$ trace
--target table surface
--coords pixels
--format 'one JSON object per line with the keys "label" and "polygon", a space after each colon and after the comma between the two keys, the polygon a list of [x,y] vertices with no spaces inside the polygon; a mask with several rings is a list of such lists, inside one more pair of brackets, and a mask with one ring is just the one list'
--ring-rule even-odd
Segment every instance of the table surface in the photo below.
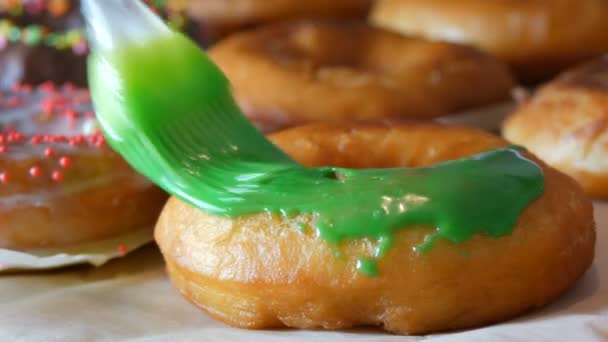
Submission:
{"label": "table surface", "polygon": [[0,340],[33,340],[56,341],[108,340],[167,341],[185,340],[208,341],[249,341],[262,340],[266,342],[289,340],[340,341],[390,341],[394,340],[487,341],[516,340],[523,341],[608,341],[608,203],[595,205],[598,225],[598,246],[594,265],[577,285],[559,300],[546,308],[509,322],[474,330],[419,338],[387,335],[376,331],[330,332],[285,330],[281,331],[245,331],[231,328],[213,320],[183,300],[171,286],[166,276],[161,255],[154,246],[148,246],[120,260],[115,260],[100,268],[81,266],[62,270],[31,274],[0,275]]}

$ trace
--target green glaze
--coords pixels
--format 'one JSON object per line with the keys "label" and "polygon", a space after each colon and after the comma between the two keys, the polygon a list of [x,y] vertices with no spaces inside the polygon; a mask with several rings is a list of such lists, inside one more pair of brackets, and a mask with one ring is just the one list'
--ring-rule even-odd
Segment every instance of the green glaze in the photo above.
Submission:
{"label": "green glaze", "polygon": [[307,225],[304,223],[298,223],[297,226],[298,230],[302,233],[304,234],[306,233],[308,229],[307,230]]}
{"label": "green glaze", "polygon": [[[110,50],[94,50],[89,62],[89,72],[92,94],[101,125],[111,145],[137,170],[170,193],[199,208],[213,214],[231,217],[267,212],[288,216],[303,214],[312,216],[311,226],[320,238],[332,244],[354,239],[370,239],[379,241],[375,258],[382,258],[394,244],[394,235],[403,228],[417,226],[434,227],[435,231],[420,248],[428,249],[437,238],[460,243],[479,233],[498,238],[511,232],[521,212],[543,192],[544,180],[541,168],[514,148],[504,148],[475,155],[469,158],[437,164],[432,167],[358,170],[331,167],[307,168],[296,163],[274,146],[245,119],[233,100],[228,82],[223,75],[201,50],[181,35],[171,33],[143,44],[131,44]],[[378,271],[372,259],[360,258],[358,268],[365,275],[375,276]]]}
{"label": "green glaze", "polygon": [[379,270],[376,261],[372,259],[364,257],[362,257],[357,260],[357,270],[363,274],[370,277],[375,277],[379,275]]}

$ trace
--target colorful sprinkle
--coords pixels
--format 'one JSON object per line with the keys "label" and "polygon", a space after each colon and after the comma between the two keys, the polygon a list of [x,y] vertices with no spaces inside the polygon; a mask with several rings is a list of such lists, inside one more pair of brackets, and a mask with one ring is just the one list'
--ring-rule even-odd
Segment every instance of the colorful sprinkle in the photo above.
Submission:
{"label": "colorful sprinkle", "polygon": [[7,172],[3,172],[1,173],[0,174],[0,183],[7,183],[9,180],[9,176]]}
{"label": "colorful sprinkle", "polygon": [[[85,33],[83,29],[75,29],[53,32],[49,27],[38,25],[18,26],[15,22],[8,19],[2,19],[0,22],[0,49],[5,48],[10,42],[17,43],[21,43],[32,46],[44,45],[58,50],[71,49],[73,53],[80,56],[85,55],[89,52],[88,44]],[[3,7],[11,16],[20,16],[24,14],[37,15],[47,12],[53,17],[63,17],[70,14],[70,4],[68,0],[32,0],[10,1],[4,1]],[[165,13],[168,20],[172,27],[179,30],[184,28],[187,23],[186,18],[182,13],[170,11],[166,7],[166,1],[162,0],[144,0],[156,13]]]}

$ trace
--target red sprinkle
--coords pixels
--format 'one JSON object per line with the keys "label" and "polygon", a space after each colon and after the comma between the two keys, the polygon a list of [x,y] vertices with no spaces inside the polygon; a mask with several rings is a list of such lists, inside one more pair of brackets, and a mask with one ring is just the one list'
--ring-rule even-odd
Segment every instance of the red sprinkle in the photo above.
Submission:
{"label": "red sprinkle", "polygon": [[66,136],[62,135],[53,135],[49,137],[50,141],[50,142],[57,143],[68,142],[69,140]]}
{"label": "red sprinkle", "polygon": [[122,244],[118,245],[117,248],[118,252],[122,254],[126,254],[128,251],[128,247],[126,245]]}
{"label": "red sprinkle", "polygon": [[47,157],[51,157],[53,156],[55,152],[54,151],[51,147],[49,147],[45,149],[44,154]]}
{"label": "red sprinkle", "polygon": [[86,140],[84,135],[80,134],[72,137],[70,137],[69,143],[73,146],[75,146],[84,143]]}
{"label": "red sprinkle", "polygon": [[24,134],[17,132],[14,135],[15,142],[16,141],[22,141],[27,137]]}
{"label": "red sprinkle", "polygon": [[41,168],[37,166],[35,166],[30,168],[29,173],[32,177],[39,177],[41,173]]}
{"label": "red sprinkle", "polygon": [[104,137],[103,136],[99,138],[98,138],[96,142],[95,141],[95,146],[99,148],[101,148],[105,146],[106,145],[106,141]]}
{"label": "red sprinkle", "polygon": [[72,162],[70,158],[64,156],[59,159],[59,164],[62,168],[66,169],[70,167],[72,164]]}
{"label": "red sprinkle", "polygon": [[43,139],[43,136],[39,135],[34,135],[36,136],[32,136],[30,140],[30,143],[35,144],[35,145],[41,143]]}
{"label": "red sprinkle", "polygon": [[6,137],[2,134],[0,134],[0,143],[2,143],[6,142]]}
{"label": "red sprinkle", "polygon": [[0,153],[4,153],[7,152],[7,146],[5,145],[0,145]]}
{"label": "red sprinkle", "polygon": [[41,108],[43,112],[49,114],[53,112],[55,108],[56,104],[56,103],[53,99],[49,98],[44,98],[40,103]]}
{"label": "red sprinkle", "polygon": [[52,179],[57,182],[59,182],[63,180],[63,174],[59,171],[54,171],[52,174]]}
{"label": "red sprinkle", "polygon": [[42,91],[51,93],[56,91],[56,87],[54,83],[52,81],[48,81],[43,83],[37,87]]}
{"label": "red sprinkle", "polygon": [[71,109],[68,109],[64,111],[63,115],[67,118],[72,120],[77,118],[78,114],[75,110]]}
{"label": "red sprinkle", "polygon": [[7,172],[3,172],[1,173],[0,174],[0,183],[7,183],[9,180],[9,176]]}

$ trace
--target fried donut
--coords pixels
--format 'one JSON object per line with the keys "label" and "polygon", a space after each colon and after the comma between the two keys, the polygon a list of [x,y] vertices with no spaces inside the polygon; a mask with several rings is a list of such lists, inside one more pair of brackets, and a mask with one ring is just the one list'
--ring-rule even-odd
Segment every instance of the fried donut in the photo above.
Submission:
{"label": "fried donut", "polygon": [[266,27],[256,31],[237,34],[213,47],[209,53],[233,85],[236,98],[245,114],[266,131],[313,121],[369,120],[396,117],[429,119],[467,108],[486,105],[508,99],[513,82],[506,68],[498,62],[471,48],[445,43],[436,43],[402,36],[355,22],[300,21]]}
{"label": "fried donut", "polygon": [[0,100],[0,248],[22,250],[46,247],[59,247],[109,238],[153,225],[167,196],[160,190],[134,172],[123,159],[107,147],[103,136],[96,128],[88,91],[70,86],[57,87],[49,82],[35,89],[29,86],[17,85],[14,90],[2,92]]}
{"label": "fried donut", "polygon": [[591,196],[608,200],[608,55],[585,64],[565,73],[539,90],[536,94],[519,108],[505,123],[503,127],[504,136],[515,143],[525,146],[548,163],[576,179]]}
{"label": "fried donut", "polygon": [[207,44],[236,31],[245,29],[272,22],[309,17],[346,18],[364,18],[375,0],[334,0],[330,1],[320,0],[295,1],[291,0],[168,0],[167,7],[169,11],[175,13],[184,13],[190,20],[189,30],[199,41]]}
{"label": "fried donut", "polygon": [[550,78],[566,68],[590,58],[596,57],[608,51],[608,2],[601,0],[533,0],[527,1],[513,0],[380,0],[372,11],[371,20],[376,25],[408,34],[412,34],[430,38],[474,45],[496,56],[513,67],[519,78],[525,82],[535,82]]}
{"label": "fried donut", "polygon": [[[232,219],[210,215],[175,198],[169,200],[156,226],[155,237],[164,255],[172,282],[185,298],[214,317],[236,327],[256,329],[285,327],[343,329],[359,326],[382,326],[388,331],[405,334],[423,334],[478,326],[507,319],[549,303],[574,283],[591,264],[594,253],[595,230],[592,205],[576,182],[526,153],[528,157],[538,162],[545,174],[545,193],[523,212],[511,235],[500,238],[477,236],[461,245],[441,240],[429,252],[419,253],[414,250],[432,229],[428,227],[409,227],[399,232],[391,251],[379,263],[381,274],[376,278],[366,277],[357,271],[357,255],[372,255],[378,243],[366,239],[345,241],[337,250],[312,232],[299,229],[297,220],[265,213]],[[419,167],[458,158],[507,145],[507,141],[477,130],[428,124],[346,125],[318,123],[285,131],[272,136],[271,140],[298,161],[310,166],[331,165],[353,168]]]}

